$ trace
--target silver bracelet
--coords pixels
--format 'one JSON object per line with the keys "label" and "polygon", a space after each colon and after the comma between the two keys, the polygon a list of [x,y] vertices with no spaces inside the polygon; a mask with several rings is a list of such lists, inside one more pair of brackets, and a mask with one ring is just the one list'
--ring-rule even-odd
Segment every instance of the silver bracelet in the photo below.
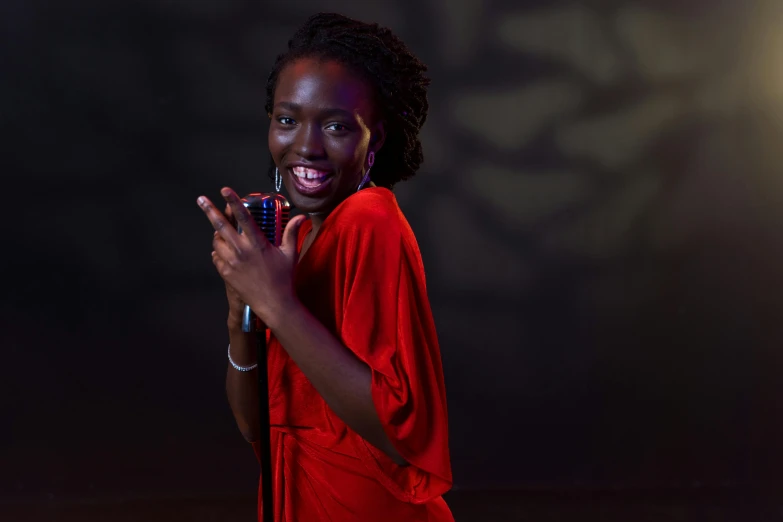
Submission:
{"label": "silver bracelet", "polygon": [[233,368],[241,372],[248,372],[258,367],[257,363],[250,366],[242,366],[238,365],[232,360],[230,352],[230,342],[228,348],[228,359]]}

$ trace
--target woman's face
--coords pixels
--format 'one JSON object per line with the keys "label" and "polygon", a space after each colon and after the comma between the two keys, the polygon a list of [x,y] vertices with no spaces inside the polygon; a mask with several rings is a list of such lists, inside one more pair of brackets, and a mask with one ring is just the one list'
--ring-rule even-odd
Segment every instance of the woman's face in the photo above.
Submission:
{"label": "woman's face", "polygon": [[376,118],[371,89],[363,79],[338,62],[304,58],[288,64],[279,74],[273,103],[268,141],[270,151],[294,206],[307,213],[329,212],[343,200],[356,191],[367,165],[368,152],[378,152],[383,142],[384,134],[382,125]]}

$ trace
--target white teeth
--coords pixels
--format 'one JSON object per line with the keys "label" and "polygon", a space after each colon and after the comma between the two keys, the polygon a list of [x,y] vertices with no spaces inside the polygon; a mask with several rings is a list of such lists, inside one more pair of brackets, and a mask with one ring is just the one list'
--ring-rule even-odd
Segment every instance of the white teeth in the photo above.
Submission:
{"label": "white teeth", "polygon": [[297,177],[305,179],[312,179],[319,180],[325,178],[328,174],[328,172],[321,171],[297,166],[298,167],[293,167],[292,171]]}

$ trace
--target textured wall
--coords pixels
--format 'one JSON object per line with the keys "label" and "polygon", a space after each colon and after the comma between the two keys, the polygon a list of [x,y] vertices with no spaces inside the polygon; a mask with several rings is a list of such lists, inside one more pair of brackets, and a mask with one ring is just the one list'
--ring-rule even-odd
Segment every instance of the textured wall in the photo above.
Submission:
{"label": "textured wall", "polygon": [[781,11],[776,2],[649,2],[628,0],[569,2],[434,0],[377,5],[309,0],[268,6],[250,0],[44,1],[5,0],[0,7],[4,75],[0,113],[10,139],[3,176],[8,214],[0,339],[5,357],[0,402],[8,427],[0,432],[2,495],[124,494],[132,492],[253,491],[256,463],[235,429],[224,396],[225,347],[223,287],[209,259],[210,227],[193,201],[200,192],[215,197],[223,184],[243,193],[272,188],[265,175],[267,160],[263,86],[274,57],[306,15],[332,9],[392,26],[431,67],[431,114],[424,132],[426,162],[419,176],[397,188],[398,198],[420,240],[441,340],[450,402],[453,460],[458,487],[531,484],[719,484],[782,480],[780,375],[783,328],[781,125],[783,110]]}

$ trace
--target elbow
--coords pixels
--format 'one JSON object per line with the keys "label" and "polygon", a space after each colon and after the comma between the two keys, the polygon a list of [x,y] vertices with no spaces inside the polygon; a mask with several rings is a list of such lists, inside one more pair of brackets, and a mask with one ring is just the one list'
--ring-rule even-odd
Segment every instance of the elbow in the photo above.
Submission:
{"label": "elbow", "polygon": [[259,437],[257,433],[248,432],[246,431],[242,431],[241,433],[246,442],[250,443],[254,443],[258,441]]}
{"label": "elbow", "polygon": [[239,430],[244,439],[249,443],[257,442],[260,438],[260,434],[258,429],[251,428],[249,425],[245,424],[243,425],[239,425]]}

